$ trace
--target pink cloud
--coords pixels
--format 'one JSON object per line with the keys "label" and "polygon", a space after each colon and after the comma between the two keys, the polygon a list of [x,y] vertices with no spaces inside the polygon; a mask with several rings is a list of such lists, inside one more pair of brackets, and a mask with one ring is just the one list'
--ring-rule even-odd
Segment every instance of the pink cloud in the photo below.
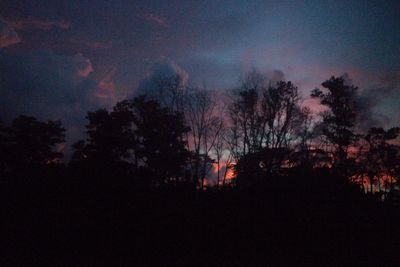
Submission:
{"label": "pink cloud", "polygon": [[85,46],[89,48],[96,49],[108,49],[112,47],[112,46],[111,42],[105,43],[94,41],[87,40],[83,39],[71,39],[70,41],[71,43]]}
{"label": "pink cloud", "polygon": [[34,28],[44,30],[50,30],[53,28],[57,28],[66,29],[70,28],[71,24],[72,23],[62,20],[54,20],[52,21],[33,18],[29,18],[27,19],[23,19],[12,21],[9,23],[16,29],[21,29]]}
{"label": "pink cloud", "polygon": [[81,54],[76,54],[78,55],[74,55],[71,59],[75,64],[76,68],[76,72],[77,76],[85,78],[89,76],[89,74],[93,72],[94,70],[91,61],[87,58],[86,58]]}
{"label": "pink cloud", "polygon": [[0,48],[7,47],[17,43],[20,42],[20,39],[18,35],[15,31],[9,24],[4,21],[0,19]]}
{"label": "pink cloud", "polygon": [[113,77],[115,74],[117,69],[114,66],[99,82],[100,93],[99,91],[96,95],[96,96],[100,98],[109,98],[113,91],[115,91],[116,87],[114,81],[113,82]]}
{"label": "pink cloud", "polygon": [[122,99],[126,99],[129,95],[129,91],[121,85],[117,85],[115,81],[115,76],[117,72],[117,67],[113,67],[101,77],[98,83],[98,88],[94,95],[99,103],[103,106],[110,108],[118,101]]}

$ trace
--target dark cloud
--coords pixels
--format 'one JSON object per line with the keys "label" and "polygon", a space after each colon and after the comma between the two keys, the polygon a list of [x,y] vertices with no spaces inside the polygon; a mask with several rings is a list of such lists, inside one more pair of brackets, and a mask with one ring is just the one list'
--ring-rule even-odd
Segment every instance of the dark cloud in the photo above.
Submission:
{"label": "dark cloud", "polygon": [[283,71],[279,70],[273,70],[266,73],[267,78],[271,81],[272,84],[276,84],[274,83],[281,81],[285,81],[286,79]]}
{"label": "dark cloud", "polygon": [[19,42],[20,42],[20,39],[18,35],[12,27],[6,22],[0,18],[0,49],[5,47],[10,46]]}
{"label": "dark cloud", "polygon": [[181,65],[190,75],[190,79],[191,83],[198,85],[203,85],[203,84],[207,87],[214,89],[224,89],[231,88],[237,85],[238,80],[239,76],[243,73],[243,68],[240,63],[236,60],[229,59],[225,60],[219,60],[212,55],[200,53],[189,57],[179,57],[177,60]]}
{"label": "dark cloud", "polygon": [[85,115],[87,111],[96,109],[102,105],[102,100],[96,96],[99,90],[98,83],[91,78],[90,74],[93,70],[91,62],[81,54],[70,56],[57,55],[46,51],[25,52],[27,53],[18,52],[0,51],[0,119],[7,121],[21,114],[30,115],[34,116],[42,120],[53,119],[60,119],[68,130],[68,136],[67,140],[74,141],[83,131],[83,126],[85,123]]}
{"label": "dark cloud", "polygon": [[189,77],[188,73],[179,66],[172,60],[163,59],[152,67],[147,74],[147,77],[141,81],[135,91],[135,95],[140,95],[144,94],[151,95],[155,93],[159,93],[158,91],[160,88],[160,84],[164,81],[172,79],[176,79],[179,87],[183,88],[188,85]]}
{"label": "dark cloud", "polygon": [[73,44],[77,44],[75,45],[84,46],[93,49],[108,49],[112,47],[112,43],[110,42],[105,43],[105,42],[94,41],[86,39],[77,38],[73,38],[69,41]]}
{"label": "dark cloud", "polygon": [[359,101],[361,129],[366,130],[371,127],[391,127],[400,125],[400,72],[396,73],[386,74],[380,78],[379,83],[372,88],[367,89],[360,91]]}
{"label": "dark cloud", "polygon": [[[362,102],[371,108],[364,111],[365,117],[388,121],[386,125],[395,118],[394,113],[398,109],[399,101],[393,85],[389,84],[386,77],[374,87],[368,82],[383,73],[400,69],[398,1],[388,1],[378,6],[375,1],[244,1],[240,0],[224,1],[206,0],[164,1],[160,0],[148,1],[91,1],[5,0],[0,2],[0,12],[4,19],[12,24],[0,23],[0,47],[9,46],[19,41],[15,28],[23,41],[14,47],[7,47],[7,50],[50,50],[69,58],[82,51],[90,60],[97,72],[79,79],[96,84],[92,77],[101,82],[101,91],[91,95],[94,102],[109,100],[118,88],[138,88],[137,92],[145,92],[154,85],[155,80],[166,73],[180,73],[183,68],[190,76],[190,82],[199,85],[205,83],[208,88],[232,88],[237,86],[239,77],[253,67],[258,68],[272,80],[290,79],[297,85],[304,96],[309,95],[308,91],[318,86],[332,75],[339,75],[345,71],[350,73],[356,84],[360,86]],[[146,69],[161,57],[174,59],[182,68],[177,68],[175,63],[167,62],[159,63],[146,74]],[[134,90],[126,89],[122,94],[127,95]],[[19,79],[19,68],[13,78]],[[53,75],[46,78],[47,82],[54,79]],[[73,82],[66,81],[67,86]],[[274,69],[283,71],[270,71]],[[21,79],[27,80],[28,76]]]}

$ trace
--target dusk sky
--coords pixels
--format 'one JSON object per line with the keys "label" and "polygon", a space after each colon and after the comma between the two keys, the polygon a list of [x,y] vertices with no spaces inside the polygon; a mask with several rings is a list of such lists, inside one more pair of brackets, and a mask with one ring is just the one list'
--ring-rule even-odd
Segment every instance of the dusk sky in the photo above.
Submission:
{"label": "dusk sky", "polygon": [[142,81],[164,72],[176,72],[184,77],[190,85],[202,85],[219,90],[236,87],[240,76],[255,67],[273,80],[284,79],[293,81],[306,99],[309,92],[331,76],[345,74],[359,87],[362,98],[371,109],[371,127],[375,123],[385,126],[392,126],[400,123],[400,1],[394,1],[166,1],[91,0],[79,1],[1,0],[0,6],[0,115],[3,120],[22,113],[37,116],[42,119],[61,119],[71,132],[79,132],[86,112],[101,107],[109,107],[117,101],[132,95]]}

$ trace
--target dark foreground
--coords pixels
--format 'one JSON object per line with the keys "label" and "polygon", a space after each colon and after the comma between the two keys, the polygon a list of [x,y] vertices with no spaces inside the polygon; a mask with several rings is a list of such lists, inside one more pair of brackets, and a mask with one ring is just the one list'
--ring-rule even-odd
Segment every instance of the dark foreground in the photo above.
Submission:
{"label": "dark foreground", "polygon": [[312,185],[295,180],[282,184],[271,181],[253,188],[198,192],[184,187],[149,189],[140,188],[128,180],[110,183],[100,180],[83,182],[72,179],[17,179],[11,182],[3,182],[1,191],[1,251],[0,266],[303,266],[400,266],[400,252],[399,207],[391,203],[378,203],[374,199],[349,192],[338,193],[335,188],[322,188],[317,183]]}

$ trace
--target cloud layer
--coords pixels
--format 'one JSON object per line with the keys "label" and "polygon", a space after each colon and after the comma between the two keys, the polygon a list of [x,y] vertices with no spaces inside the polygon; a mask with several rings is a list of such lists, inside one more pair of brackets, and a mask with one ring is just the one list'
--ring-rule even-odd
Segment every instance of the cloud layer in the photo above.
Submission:
{"label": "cloud layer", "polygon": [[34,18],[29,18],[25,19],[15,20],[10,23],[13,27],[15,29],[25,29],[34,28],[42,30],[52,30],[50,29],[55,28],[68,29],[71,25],[71,23],[63,20],[45,20]]}
{"label": "cloud layer", "polygon": [[154,65],[148,73],[147,72],[147,77],[142,80],[135,91],[135,95],[139,95],[146,94],[151,95],[155,93],[160,93],[156,90],[160,89],[160,85],[165,81],[172,79],[176,79],[178,83],[177,86],[181,88],[187,86],[189,81],[189,77],[188,73],[179,66],[173,61],[164,59]]}
{"label": "cloud layer", "polygon": [[18,35],[12,27],[6,22],[0,18],[0,48],[2,48],[10,46],[19,42],[20,42],[20,39]]}
{"label": "cloud layer", "polygon": [[143,19],[151,23],[163,28],[169,28],[170,26],[167,22],[165,18],[161,16],[155,14],[149,13],[144,13],[136,15],[138,18]]}
{"label": "cloud layer", "polygon": [[75,139],[83,132],[85,121],[84,117],[87,111],[96,109],[101,106],[102,102],[95,96],[99,89],[98,82],[92,79],[90,74],[94,71],[91,62],[81,54],[77,54],[73,56],[64,56],[45,51],[19,52],[0,51],[0,69],[2,74],[0,78],[0,119],[6,121],[10,120],[21,114],[34,116],[42,120],[53,119],[53,120],[60,119],[68,131],[69,140]]}
{"label": "cloud layer", "polygon": [[387,127],[400,126],[400,72],[383,75],[379,80],[377,84],[372,87],[361,91],[359,100],[360,110],[361,129],[366,130],[371,127]]}

